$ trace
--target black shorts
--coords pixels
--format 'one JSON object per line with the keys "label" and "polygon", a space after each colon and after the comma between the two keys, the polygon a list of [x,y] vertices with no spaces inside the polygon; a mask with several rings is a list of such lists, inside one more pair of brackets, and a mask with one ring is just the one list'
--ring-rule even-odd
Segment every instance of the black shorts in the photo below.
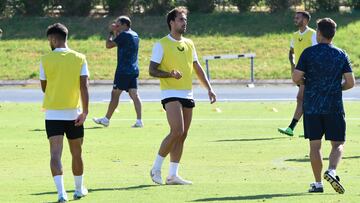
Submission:
{"label": "black shorts", "polygon": [[340,113],[338,114],[316,114],[314,115],[304,114],[303,120],[304,128],[304,134],[306,139],[313,140],[321,140],[323,135],[325,134],[325,138],[326,140],[337,141],[345,141],[346,133],[346,128],[345,115]]}
{"label": "black shorts", "polygon": [[116,73],[115,76],[113,84],[113,89],[115,89],[124,90],[128,92],[129,89],[137,89],[137,81],[138,75],[127,75]]}
{"label": "black shorts", "polygon": [[67,138],[69,139],[73,139],[82,138],[84,135],[84,129],[83,125],[79,126],[75,126],[75,120],[70,121],[58,120],[45,120],[45,123],[47,135],[48,138],[53,136],[62,135],[65,133]]}
{"label": "black shorts", "polygon": [[195,101],[192,99],[188,99],[173,97],[169,97],[171,98],[168,98],[161,100],[162,105],[164,110],[166,110],[165,108],[165,104],[169,102],[175,101],[179,101],[181,104],[183,108],[194,108],[195,106]]}

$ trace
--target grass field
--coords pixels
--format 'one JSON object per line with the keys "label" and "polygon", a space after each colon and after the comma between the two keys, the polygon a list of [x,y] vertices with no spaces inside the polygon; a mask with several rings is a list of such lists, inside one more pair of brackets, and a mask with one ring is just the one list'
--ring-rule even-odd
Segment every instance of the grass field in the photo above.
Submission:
{"label": "grass field", "polygon": [[[247,52],[254,52],[258,55],[255,60],[255,79],[269,79],[290,78],[290,71],[288,56],[290,34],[296,30],[293,24],[293,13],[270,14],[266,13],[246,13],[242,14],[228,13],[216,13],[212,14],[190,14],[189,21],[188,36],[194,41],[200,60],[204,55],[225,54],[235,54]],[[22,18],[0,19],[0,26],[4,31],[4,35],[0,43],[0,80],[29,79],[37,79],[40,56],[50,51],[45,36],[46,27],[50,24],[56,22],[62,22],[70,28],[70,37],[69,46],[87,55],[90,70],[92,79],[113,79],[116,63],[116,50],[105,50],[105,44],[106,28],[112,17],[98,19],[84,18]],[[360,48],[360,41],[355,39],[360,33],[360,12],[338,14],[334,13],[314,13],[311,27],[315,28],[315,19],[326,16],[331,17],[338,23],[338,32],[334,42],[338,46],[346,50],[353,62],[354,71],[356,76],[360,76]],[[133,16],[133,27],[139,34],[142,39],[140,44],[139,61],[141,71],[139,79],[149,79],[148,68],[152,47],[157,40],[168,33],[165,17],[160,16]],[[249,60],[219,60],[210,62],[212,79],[249,79]]]}
{"label": "grass field", "polygon": [[[144,115],[145,129],[133,129],[129,127],[134,121],[134,110],[130,103],[121,104],[119,111],[113,118],[110,128],[98,128],[88,119],[86,125],[84,149],[85,173],[85,183],[91,193],[80,202],[145,202],[149,203],[172,202],[331,202],[360,202],[359,184],[360,180],[359,166],[360,162],[359,135],[360,106],[358,102],[346,102],[348,134],[344,157],[338,170],[347,192],[343,195],[336,194],[327,182],[325,185],[325,194],[307,194],[308,185],[313,179],[308,156],[308,142],[298,137],[289,138],[277,133],[276,128],[287,125],[295,104],[290,102],[275,103],[271,102],[259,103],[219,103],[212,105],[200,101],[194,111],[194,117],[187,142],[183,159],[180,166],[180,174],[194,182],[193,186],[157,186],[152,183],[148,175],[161,140],[168,131],[165,115],[159,103],[144,103]],[[43,116],[38,103],[0,103],[0,202],[53,202],[57,196],[49,168],[48,142],[45,136]],[[69,150],[66,143],[63,154],[63,162],[65,174],[65,185],[70,197],[73,191],[73,179],[71,174]],[[103,103],[93,103],[90,107],[90,117],[103,115],[107,105]],[[323,150],[327,158],[330,148],[328,143],[324,143]],[[168,161],[164,161],[163,175],[167,175]],[[302,133],[301,122],[296,133]],[[324,167],[329,163],[325,159]],[[214,110],[218,107],[222,112]]]}

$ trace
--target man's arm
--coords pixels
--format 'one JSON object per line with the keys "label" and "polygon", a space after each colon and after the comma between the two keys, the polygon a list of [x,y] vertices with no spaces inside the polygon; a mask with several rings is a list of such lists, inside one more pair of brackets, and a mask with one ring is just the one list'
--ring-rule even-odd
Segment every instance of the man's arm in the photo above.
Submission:
{"label": "man's arm", "polygon": [[108,36],[107,40],[106,41],[106,48],[109,49],[110,49],[117,46],[117,44],[112,40],[114,40],[116,36],[115,36],[114,32],[111,31]]}
{"label": "man's arm", "polygon": [[353,72],[347,72],[349,73],[345,73],[343,74],[344,78],[344,82],[342,84],[342,89],[343,91],[353,88],[355,85],[355,80]]}
{"label": "man's arm", "polygon": [[295,69],[292,75],[292,79],[295,84],[300,85],[304,85],[304,74],[306,74],[302,71]]}
{"label": "man's arm", "polygon": [[294,54],[294,50],[291,46],[290,48],[289,53],[289,59],[291,66],[291,72],[292,74],[295,68],[295,63]]}
{"label": "man's arm", "polygon": [[46,88],[47,84],[47,81],[45,80],[40,80],[42,92],[45,93]]}
{"label": "man's arm", "polygon": [[182,76],[180,72],[176,70],[173,70],[170,72],[163,71],[158,69],[160,64],[156,63],[152,61],[150,61],[149,70],[149,75],[153,77],[164,78],[171,78],[180,79]]}
{"label": "man's arm", "polygon": [[211,104],[215,102],[216,102],[216,95],[213,90],[209,81],[205,74],[205,73],[200,64],[198,61],[194,61],[193,63],[193,67],[197,76],[200,81],[200,82],[208,91],[208,93]]}
{"label": "man's arm", "polygon": [[75,126],[82,126],[85,121],[88,114],[89,95],[88,90],[88,76],[86,75],[82,76],[80,76],[80,89],[82,105],[82,112],[75,121]]}

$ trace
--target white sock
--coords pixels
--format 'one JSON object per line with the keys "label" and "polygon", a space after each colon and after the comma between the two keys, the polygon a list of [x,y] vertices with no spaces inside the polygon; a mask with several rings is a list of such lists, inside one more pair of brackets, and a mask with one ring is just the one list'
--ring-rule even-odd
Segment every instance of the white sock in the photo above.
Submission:
{"label": "white sock", "polygon": [[137,123],[142,123],[142,120],[141,119],[137,119],[136,122]]}
{"label": "white sock", "polygon": [[166,157],[163,157],[159,155],[157,155],[154,163],[153,168],[155,170],[161,170],[162,164],[165,158]]}
{"label": "white sock", "polygon": [[103,118],[105,122],[109,122],[109,120],[105,115]]}
{"label": "white sock", "polygon": [[170,161],[169,172],[169,177],[176,176],[178,176],[178,171],[179,163],[171,162]]}
{"label": "white sock", "polygon": [[63,197],[67,199],[67,195],[64,187],[63,175],[58,175],[56,176],[53,177],[57,190],[59,199],[61,197]]}
{"label": "white sock", "polygon": [[315,182],[315,187],[318,188],[323,187],[323,186],[322,182]]}
{"label": "white sock", "polygon": [[83,184],[83,175],[79,176],[74,176],[75,186],[75,190],[81,192],[82,192]]}
{"label": "white sock", "polygon": [[334,169],[328,169],[329,174],[334,177],[336,176],[336,170]]}

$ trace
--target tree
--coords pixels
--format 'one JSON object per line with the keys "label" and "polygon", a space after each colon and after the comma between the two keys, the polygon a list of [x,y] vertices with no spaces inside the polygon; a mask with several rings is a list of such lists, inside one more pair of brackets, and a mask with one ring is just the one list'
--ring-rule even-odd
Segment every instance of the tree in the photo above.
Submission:
{"label": "tree", "polygon": [[252,7],[258,3],[259,3],[259,0],[231,0],[231,3],[236,6],[237,6],[238,10],[241,12],[245,12],[250,11]]}
{"label": "tree", "polygon": [[269,7],[271,12],[275,12],[287,10],[290,8],[289,0],[265,0],[265,4]]}
{"label": "tree", "polygon": [[130,13],[131,1],[132,0],[106,0],[106,4],[107,4],[110,15],[119,15],[128,14]]}
{"label": "tree", "polygon": [[0,16],[4,14],[3,13],[5,10],[7,1],[5,0],[0,0]]}
{"label": "tree", "polygon": [[187,0],[186,3],[186,5],[190,11],[198,12],[209,13],[213,12],[215,8],[215,1],[213,0]]}
{"label": "tree", "polygon": [[93,7],[92,2],[94,1],[90,0],[75,0],[77,1],[71,0],[60,0],[59,4],[62,6],[64,13],[64,15],[69,16],[88,16],[90,12]]}
{"label": "tree", "polygon": [[142,4],[144,8],[146,13],[153,14],[163,14],[170,10],[171,8],[175,6],[175,1],[173,0],[143,0],[142,3]]}

